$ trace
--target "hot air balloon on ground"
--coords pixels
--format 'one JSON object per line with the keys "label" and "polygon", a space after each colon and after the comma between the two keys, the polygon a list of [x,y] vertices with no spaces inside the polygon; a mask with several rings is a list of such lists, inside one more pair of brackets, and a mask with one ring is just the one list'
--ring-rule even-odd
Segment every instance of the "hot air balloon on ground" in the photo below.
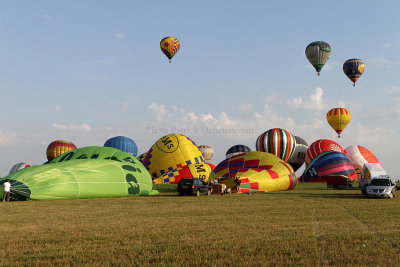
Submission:
{"label": "hot air balloon on ground", "polygon": [[226,159],[230,159],[228,158],[235,156],[239,154],[250,152],[251,152],[251,149],[247,146],[239,144],[237,145],[235,145],[228,149],[226,153]]}
{"label": "hot air balloon on ground", "polygon": [[354,168],[349,158],[344,154],[340,152],[334,151],[327,151],[315,157],[305,170],[302,176],[302,182],[326,182],[329,176],[338,176],[342,175],[345,176],[352,182],[356,181],[357,176]]}
{"label": "hot air balloon on ground", "polygon": [[355,86],[355,84],[362,74],[364,72],[365,66],[364,62],[362,60],[353,58],[355,59],[350,59],[346,61],[345,62],[343,65],[343,70],[347,77],[353,82],[353,86]]}
{"label": "hot air balloon on ground", "polygon": [[184,135],[178,134],[169,134],[159,139],[151,148],[148,152],[142,164],[147,168],[154,179],[160,177],[164,174],[175,169],[180,168],[186,165],[200,163],[204,162],[203,157],[196,144],[189,138]]}
{"label": "hot air balloon on ground", "polygon": [[267,152],[273,154],[277,156],[284,161],[287,162],[292,155],[296,144],[294,136],[286,130],[278,128],[274,128],[267,131],[262,134],[257,138],[256,145],[256,151]]}
{"label": "hot air balloon on ground", "polygon": [[136,157],[138,152],[138,149],[136,143],[131,139],[127,137],[123,136],[116,136],[107,140],[104,144],[105,147],[112,147],[120,150],[132,155],[132,156]]}
{"label": "hot air balloon on ground", "polygon": [[173,37],[166,37],[162,39],[160,43],[160,47],[162,51],[169,59],[169,63],[171,63],[171,60],[174,55],[179,51],[180,47],[180,42],[177,38]]}
{"label": "hot air balloon on ground", "polygon": [[30,165],[26,163],[21,162],[23,163],[18,163],[14,165],[11,169],[9,173],[10,174],[18,170],[23,169],[29,167],[30,167]]}
{"label": "hot air balloon on ground", "polygon": [[144,153],[138,156],[137,158],[142,164],[147,154],[147,152],[144,152]]}
{"label": "hot air balloon on ground", "polygon": [[308,146],[307,142],[303,139],[297,136],[294,136],[296,141],[296,145],[294,151],[294,152],[290,158],[289,158],[288,162],[292,167],[294,171],[297,171],[304,163],[306,154],[308,147]]}
{"label": "hot air balloon on ground", "polygon": [[327,112],[326,118],[331,127],[337,132],[338,136],[340,139],[340,135],[349,123],[351,119],[351,115],[349,111],[347,109],[343,108],[334,108]]}
{"label": "hot air balloon on ground", "polygon": [[337,143],[334,141],[327,139],[321,139],[312,143],[308,148],[306,153],[305,162],[307,166],[315,157],[324,152],[329,151],[336,151],[345,154],[345,152],[341,146]]}
{"label": "hot air balloon on ground", "polygon": [[361,177],[362,170],[365,163],[379,163],[378,159],[377,158],[372,152],[365,148],[359,145],[352,145],[346,148],[345,147],[345,152],[349,159],[351,160],[352,164],[356,171],[357,175],[357,180],[359,181]]}
{"label": "hot air balloon on ground", "polygon": [[56,140],[58,141],[54,141],[48,145],[46,153],[48,161],[66,152],[78,148],[72,143],[67,141],[61,140]]}
{"label": "hot air balloon on ground", "polygon": [[329,58],[331,54],[331,48],[328,43],[321,41],[317,41],[310,43],[306,48],[305,52],[306,56],[309,61],[314,67],[316,70],[318,75],[320,75],[320,72],[323,66],[325,65]]}
{"label": "hot air balloon on ground", "polygon": [[297,184],[297,177],[290,165],[286,163],[279,158],[272,154],[258,151],[254,151],[234,156],[219,163],[210,175],[209,180],[219,179],[219,181],[235,191],[237,183],[235,179],[240,179],[241,183],[240,188],[240,193],[269,192],[294,189]]}
{"label": "hot air balloon on ground", "polygon": [[11,194],[13,199],[25,200],[26,199],[43,200],[89,198],[122,197],[137,195],[151,195],[156,194],[159,192],[153,189],[152,178],[149,173],[137,159],[129,154],[114,148],[104,147],[88,147],[70,151],[54,159],[48,164],[32,166],[13,173],[2,180],[9,179],[11,184]]}
{"label": "hot air balloon on ground", "polygon": [[197,164],[189,164],[168,172],[161,176],[161,177],[154,179],[154,184],[176,184],[183,178],[201,178],[204,182],[208,183],[209,176],[212,171],[212,169],[210,165],[206,163],[199,163]]}
{"label": "hot air balloon on ground", "polygon": [[214,151],[212,147],[207,145],[201,145],[197,147],[199,148],[199,150],[202,154],[205,161],[206,162],[208,163],[212,159]]}

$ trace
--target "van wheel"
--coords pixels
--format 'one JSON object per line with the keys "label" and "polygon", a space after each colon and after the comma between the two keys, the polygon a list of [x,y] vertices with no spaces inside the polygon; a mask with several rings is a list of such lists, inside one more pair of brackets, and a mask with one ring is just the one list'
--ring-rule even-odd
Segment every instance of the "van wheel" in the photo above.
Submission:
{"label": "van wheel", "polygon": [[196,192],[196,196],[200,196],[200,190],[197,190]]}
{"label": "van wheel", "polygon": [[393,190],[392,195],[392,197],[395,198],[395,192]]}
{"label": "van wheel", "polygon": [[184,194],[185,193],[180,191],[179,194],[179,196],[183,196]]}

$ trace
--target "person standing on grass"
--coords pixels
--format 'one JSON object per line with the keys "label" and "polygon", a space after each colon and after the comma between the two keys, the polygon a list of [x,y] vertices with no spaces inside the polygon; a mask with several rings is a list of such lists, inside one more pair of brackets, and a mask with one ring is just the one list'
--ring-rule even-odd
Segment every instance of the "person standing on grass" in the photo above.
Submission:
{"label": "person standing on grass", "polygon": [[7,201],[8,203],[10,198],[10,193],[11,185],[8,179],[7,179],[5,183],[3,185],[4,190],[3,197],[3,202]]}
{"label": "person standing on grass", "polygon": [[239,177],[236,177],[236,185],[237,193],[240,193],[240,189],[241,181]]}

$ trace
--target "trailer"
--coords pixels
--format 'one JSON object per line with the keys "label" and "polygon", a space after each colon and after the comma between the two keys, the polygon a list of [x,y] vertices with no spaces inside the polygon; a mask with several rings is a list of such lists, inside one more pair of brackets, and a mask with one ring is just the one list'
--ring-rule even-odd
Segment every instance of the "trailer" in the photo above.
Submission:
{"label": "trailer", "polygon": [[338,189],[348,189],[352,188],[352,184],[347,176],[341,175],[337,175],[333,176],[326,176],[327,186],[327,188]]}

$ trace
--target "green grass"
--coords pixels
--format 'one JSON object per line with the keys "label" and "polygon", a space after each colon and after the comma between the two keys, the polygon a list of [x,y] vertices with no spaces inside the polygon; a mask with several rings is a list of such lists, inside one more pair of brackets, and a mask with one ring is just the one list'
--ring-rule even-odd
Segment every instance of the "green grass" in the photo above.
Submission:
{"label": "green grass", "polygon": [[400,262],[399,199],[367,199],[357,190],[327,190],[323,184],[301,184],[293,191],[246,195],[238,194],[220,196],[178,197],[174,186],[166,185],[155,186],[161,193],[157,196],[121,198],[45,201],[33,201],[0,203],[0,232],[3,246],[0,252],[0,266],[11,265],[79,265],[94,266],[115,265],[119,266],[134,265],[142,266],[151,265],[184,266],[191,265],[220,266],[234,265],[239,266],[290,265],[302,266],[331,265],[341,266],[360,265],[398,266]]}

